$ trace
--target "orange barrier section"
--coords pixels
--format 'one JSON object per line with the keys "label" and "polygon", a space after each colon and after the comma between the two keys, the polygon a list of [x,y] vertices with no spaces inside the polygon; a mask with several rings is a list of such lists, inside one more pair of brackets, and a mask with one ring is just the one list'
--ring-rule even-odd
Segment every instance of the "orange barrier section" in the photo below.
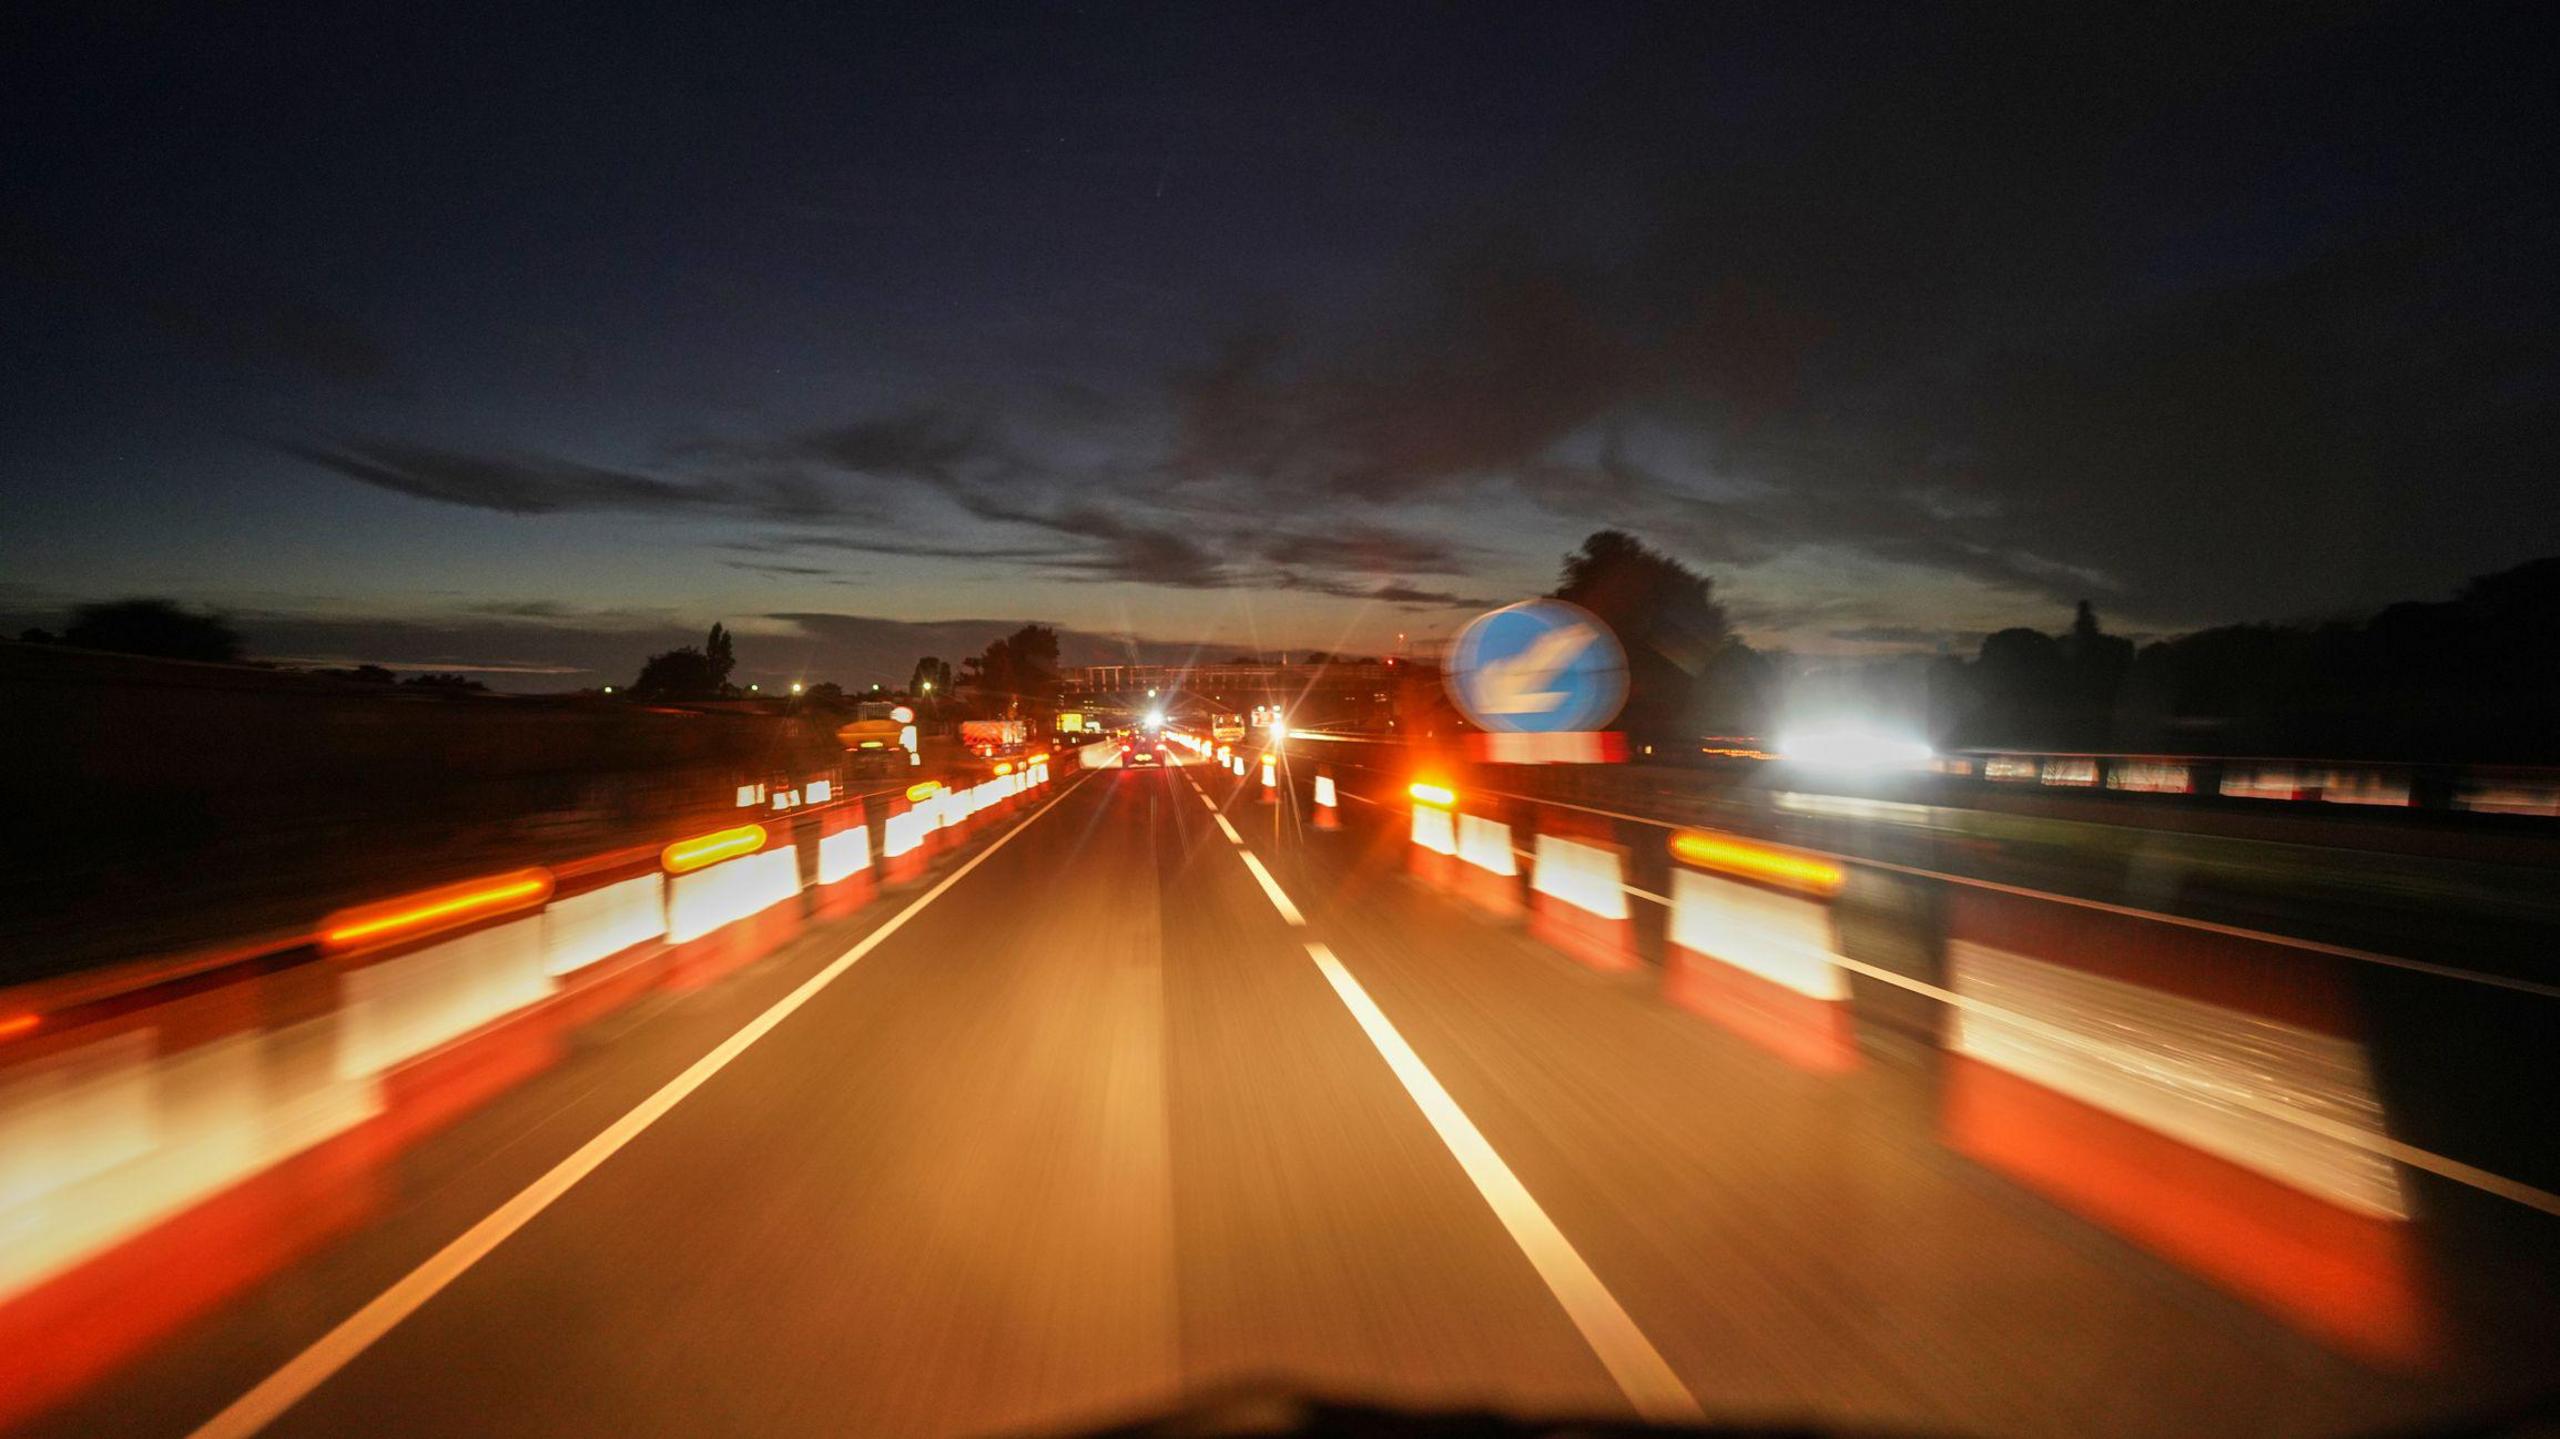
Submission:
{"label": "orange barrier section", "polygon": [[[2370,1146],[2384,1136],[2383,1113],[2342,975],[2325,958],[2274,943],[1968,887],[1948,895],[1948,986],[1971,1003],[1956,1013],[1942,1119],[1951,1146],[2322,1339],[2368,1360],[2415,1364],[2430,1350],[2434,1328],[2414,1260],[2406,1195],[2396,1167]],[[2321,1120],[2317,1130],[2279,1117],[2289,1111]]]}

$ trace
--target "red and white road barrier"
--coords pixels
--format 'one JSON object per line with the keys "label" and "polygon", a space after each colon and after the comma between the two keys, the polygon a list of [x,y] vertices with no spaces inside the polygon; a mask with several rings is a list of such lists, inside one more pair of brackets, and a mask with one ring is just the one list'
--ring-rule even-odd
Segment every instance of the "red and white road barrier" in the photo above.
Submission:
{"label": "red and white road barrier", "polygon": [[1463,811],[1456,819],[1457,890],[1488,915],[1511,919],[1521,914],[1520,876],[1511,827],[1506,821]]}
{"label": "red and white road barrier", "polygon": [[2253,766],[2231,765],[2224,768],[2218,791],[2226,797],[2298,801],[2316,798],[2318,785],[2302,771],[2292,766]]}
{"label": "red and white road barrier", "polygon": [[1337,791],[1334,780],[1329,773],[1320,768],[1313,782],[1313,827],[1323,830],[1335,830],[1340,828]]}
{"label": "red and white road barrier", "polygon": [[1795,1065],[1815,1072],[1838,1073],[1857,1067],[1858,1057],[1847,972],[1842,966],[1830,902],[1844,884],[1844,872],[1827,860],[1694,829],[1674,835],[1664,996]]}
{"label": "red and white road barrier", "polygon": [[929,806],[936,787],[929,783],[911,788],[905,797],[893,799],[883,825],[881,878],[885,884],[902,887],[917,883],[925,876],[928,860],[928,843],[935,813]]}
{"label": "red and white road barrier", "polygon": [[1625,852],[1620,847],[1597,840],[1542,833],[1536,836],[1531,874],[1531,934],[1597,969],[1629,970],[1637,966],[1628,901],[1623,886]]}
{"label": "red and white road barrier", "polygon": [[796,902],[804,887],[798,851],[785,830],[776,846],[762,826],[747,826],[667,847],[667,940],[673,948],[669,958],[668,983],[686,989],[707,984],[754,960],[784,939],[800,919]]}
{"label": "red and white road barrier", "polygon": [[2341,975],[2327,959],[2276,943],[2007,893],[1960,887],[1948,895],[1948,983],[1959,998],[1944,1105],[1948,1139],[1959,1150],[2324,1339],[2367,1357],[2406,1362],[2424,1353],[2432,1325],[2415,1274],[2408,1200],[2394,1163],[2375,1150],[2386,1134],[2382,1108]]}
{"label": "red and white road barrier", "polygon": [[570,974],[665,936],[666,924],[663,874],[654,872],[606,883],[576,894],[555,895],[543,912],[545,968],[554,977]]}
{"label": "red and white road barrier", "polygon": [[1455,883],[1457,840],[1454,792],[1447,787],[1419,781],[1410,787],[1412,806],[1408,869],[1417,879],[1434,888],[1445,889]]}
{"label": "red and white road barrier", "polygon": [[[8,1429],[103,1379],[136,1353],[368,1219],[390,1201],[381,1166],[394,1154],[564,1056],[573,1029],[658,985],[696,984],[765,953],[801,921],[804,870],[796,830],[809,831],[817,885],[837,894],[867,889],[873,875],[920,857],[929,825],[958,811],[908,804],[894,812],[877,861],[858,807],[833,806],[817,824],[745,823],[663,847],[622,850],[561,867],[518,870],[337,912],[303,937],[19,987],[0,996],[0,1429]],[[741,806],[835,804],[833,783],[822,779],[780,790],[755,785]],[[1005,799],[1045,780],[1038,762],[989,791]]]}
{"label": "red and white road barrier", "polygon": [[817,847],[815,883],[818,889],[820,913],[832,916],[850,912],[868,901],[876,891],[871,836],[863,806],[848,803],[827,812]]}
{"label": "red and white road barrier", "polygon": [[2108,768],[2106,782],[2108,789],[2130,792],[2187,794],[2193,791],[2192,771],[2186,763],[2171,761],[2118,761]]}

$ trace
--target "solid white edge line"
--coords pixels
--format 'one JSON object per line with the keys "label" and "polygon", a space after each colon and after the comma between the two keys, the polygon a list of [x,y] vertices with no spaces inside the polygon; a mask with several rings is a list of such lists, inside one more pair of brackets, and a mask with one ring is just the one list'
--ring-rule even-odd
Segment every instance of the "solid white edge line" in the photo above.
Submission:
{"label": "solid white edge line", "polygon": [[896,932],[915,916],[1067,797],[1092,771],[1087,771],[1057,795],[666,1084],[198,1428],[190,1439],[240,1439],[258,1432],[320,1386],[505,1241]]}
{"label": "solid white edge line", "polygon": [[1354,978],[1325,945],[1310,941],[1304,947],[1323,975],[1640,1416],[1652,1422],[1685,1422],[1703,1418],[1703,1408],[1619,1303]]}
{"label": "solid white edge line", "polygon": [[1239,855],[1285,921],[1294,927],[1304,927],[1306,920],[1256,855],[1249,850],[1239,847]]}

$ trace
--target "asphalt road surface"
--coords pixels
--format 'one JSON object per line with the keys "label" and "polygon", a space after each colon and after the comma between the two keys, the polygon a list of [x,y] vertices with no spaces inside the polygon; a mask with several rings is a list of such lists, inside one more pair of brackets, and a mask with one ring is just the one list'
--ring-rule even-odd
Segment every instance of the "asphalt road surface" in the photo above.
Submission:
{"label": "asphalt road surface", "polygon": [[1354,804],[1344,830],[1322,834],[1213,766],[1085,774],[936,886],[809,929],[775,956],[707,991],[660,999],[596,1027],[573,1058],[401,1159],[383,1216],[43,1422],[42,1432],[343,1434],[1027,1433],[1122,1418],[1240,1379],[1407,1403],[1718,1420],[1783,1418],[1964,1433],[2341,1433],[2406,1421],[2522,1391],[2476,1371],[2397,1376],[2361,1366],[1968,1164],[1936,1143],[1919,1055],[1838,1079],[1801,1074],[1654,1000],[1644,980],[1596,974],[1402,879],[1399,818]]}

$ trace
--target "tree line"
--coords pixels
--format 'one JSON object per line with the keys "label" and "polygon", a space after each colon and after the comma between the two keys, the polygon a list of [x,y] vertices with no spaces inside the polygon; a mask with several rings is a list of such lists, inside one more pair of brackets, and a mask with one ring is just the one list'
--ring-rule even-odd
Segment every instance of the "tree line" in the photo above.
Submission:
{"label": "tree line", "polygon": [[2092,603],[2081,600],[2069,625],[2054,634],[2023,625],[1987,634],[1971,656],[1893,656],[1826,662],[1755,649],[1733,635],[1711,580],[1623,531],[1596,532],[1564,560],[1555,595],[1589,608],[1616,630],[1629,655],[1629,701],[1618,722],[1634,741],[1683,744],[1717,733],[1765,735],[1795,715],[1849,713],[1910,722],[1943,747],[2005,747],[2080,751],[2303,755],[2449,761],[2560,762],[2560,558],[2541,559],[2467,581],[2450,600],[2397,602],[2369,615],[2289,624],[2239,622],[2141,643],[2106,631]]}

